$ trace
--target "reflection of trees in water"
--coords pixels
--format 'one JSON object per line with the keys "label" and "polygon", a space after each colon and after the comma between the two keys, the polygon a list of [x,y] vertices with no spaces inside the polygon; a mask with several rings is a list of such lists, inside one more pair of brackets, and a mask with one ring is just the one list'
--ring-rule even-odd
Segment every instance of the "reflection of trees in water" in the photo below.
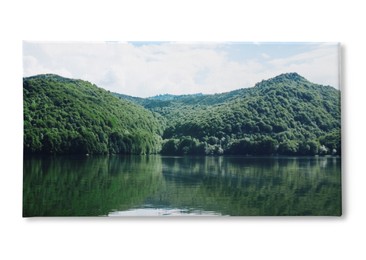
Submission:
{"label": "reflection of trees in water", "polygon": [[147,204],[157,207],[174,207],[218,212],[229,215],[339,215],[341,195],[340,190],[340,160],[332,158],[282,158],[226,157],[171,157],[149,156],[92,156],[88,157],[63,157],[33,158],[24,160],[23,216],[88,216],[105,215],[114,210],[121,211]]}
{"label": "reflection of trees in water", "polygon": [[230,215],[339,215],[341,211],[340,172],[340,160],[332,158],[287,158],[215,157],[184,157],[180,158],[163,158],[163,175],[168,183],[163,192],[159,191],[159,195],[155,202],[159,204],[175,207],[185,207],[216,211]]}
{"label": "reflection of trees in water", "polygon": [[98,157],[95,156],[91,157],[56,157],[24,159],[23,210],[23,216],[74,216],[107,215],[112,209],[119,210],[125,210],[137,205],[141,204],[146,196],[157,189],[161,182],[161,161],[160,157],[152,156],[104,156]]}

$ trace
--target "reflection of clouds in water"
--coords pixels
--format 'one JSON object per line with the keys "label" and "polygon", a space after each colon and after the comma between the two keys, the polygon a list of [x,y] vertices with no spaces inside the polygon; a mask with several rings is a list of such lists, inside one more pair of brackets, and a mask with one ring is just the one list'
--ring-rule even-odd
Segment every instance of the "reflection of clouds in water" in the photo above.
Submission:
{"label": "reflection of clouds in water", "polygon": [[340,157],[279,157],[275,158],[251,157],[202,157],[122,156],[60,157],[25,159],[24,164],[24,216],[169,216],[266,215],[337,215],[341,214]]}
{"label": "reflection of clouds in water", "polygon": [[154,208],[146,207],[148,208],[141,207],[143,208],[138,208],[125,211],[120,211],[110,212],[107,216],[114,217],[118,217],[125,216],[129,217],[142,216],[201,216],[205,217],[210,216],[223,216],[219,213],[211,211],[193,210],[174,208]]}
{"label": "reflection of clouds in water", "polygon": [[328,162],[327,158],[322,158],[322,161],[321,159],[320,164],[321,168],[326,168],[328,164]]}

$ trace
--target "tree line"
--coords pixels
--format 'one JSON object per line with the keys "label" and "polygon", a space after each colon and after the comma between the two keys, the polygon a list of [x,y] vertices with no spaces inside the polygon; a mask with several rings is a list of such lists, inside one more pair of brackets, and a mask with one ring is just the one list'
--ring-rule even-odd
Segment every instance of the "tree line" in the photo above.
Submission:
{"label": "tree line", "polygon": [[106,154],[110,153],[127,154],[143,154],[156,153],[161,150],[161,137],[163,130],[156,116],[151,112],[131,102],[120,100],[104,90],[86,81],[66,79],[55,75],[43,75],[23,79],[24,105],[24,153],[65,154]]}
{"label": "tree line", "polygon": [[341,155],[340,91],[328,86],[314,84],[295,73],[288,73],[257,83],[253,88],[241,89],[225,93],[210,95],[199,94],[193,95],[161,95],[147,99],[131,97],[106,91],[86,81],[69,79],[50,74],[23,78],[24,108],[24,153],[66,154],[72,153],[83,154],[144,154],[159,153],[169,155],[235,155],[318,155]]}

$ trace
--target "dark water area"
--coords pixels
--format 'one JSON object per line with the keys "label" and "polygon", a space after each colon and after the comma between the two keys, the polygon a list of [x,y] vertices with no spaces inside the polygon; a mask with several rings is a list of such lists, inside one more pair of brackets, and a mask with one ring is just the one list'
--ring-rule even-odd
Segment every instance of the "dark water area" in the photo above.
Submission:
{"label": "dark water area", "polygon": [[304,216],[310,215],[321,216],[341,216],[341,159],[337,157],[201,157],[137,156],[116,156],[59,156],[29,157],[24,159],[23,197],[23,217],[42,216],[189,216],[193,215],[208,216]]}

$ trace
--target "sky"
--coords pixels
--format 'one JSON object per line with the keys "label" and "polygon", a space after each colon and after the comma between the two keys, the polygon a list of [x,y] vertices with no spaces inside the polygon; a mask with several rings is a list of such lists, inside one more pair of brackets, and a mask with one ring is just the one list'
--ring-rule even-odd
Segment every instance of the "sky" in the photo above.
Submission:
{"label": "sky", "polygon": [[209,94],[225,92],[241,88],[253,87],[256,83],[262,80],[271,78],[283,73],[296,72],[312,82],[339,88],[339,43],[285,43],[195,42],[33,42],[23,41],[23,73],[25,77],[40,74],[51,73],[66,77],[86,80],[110,91],[140,97],[148,97],[160,94],[187,94],[200,93]]}

